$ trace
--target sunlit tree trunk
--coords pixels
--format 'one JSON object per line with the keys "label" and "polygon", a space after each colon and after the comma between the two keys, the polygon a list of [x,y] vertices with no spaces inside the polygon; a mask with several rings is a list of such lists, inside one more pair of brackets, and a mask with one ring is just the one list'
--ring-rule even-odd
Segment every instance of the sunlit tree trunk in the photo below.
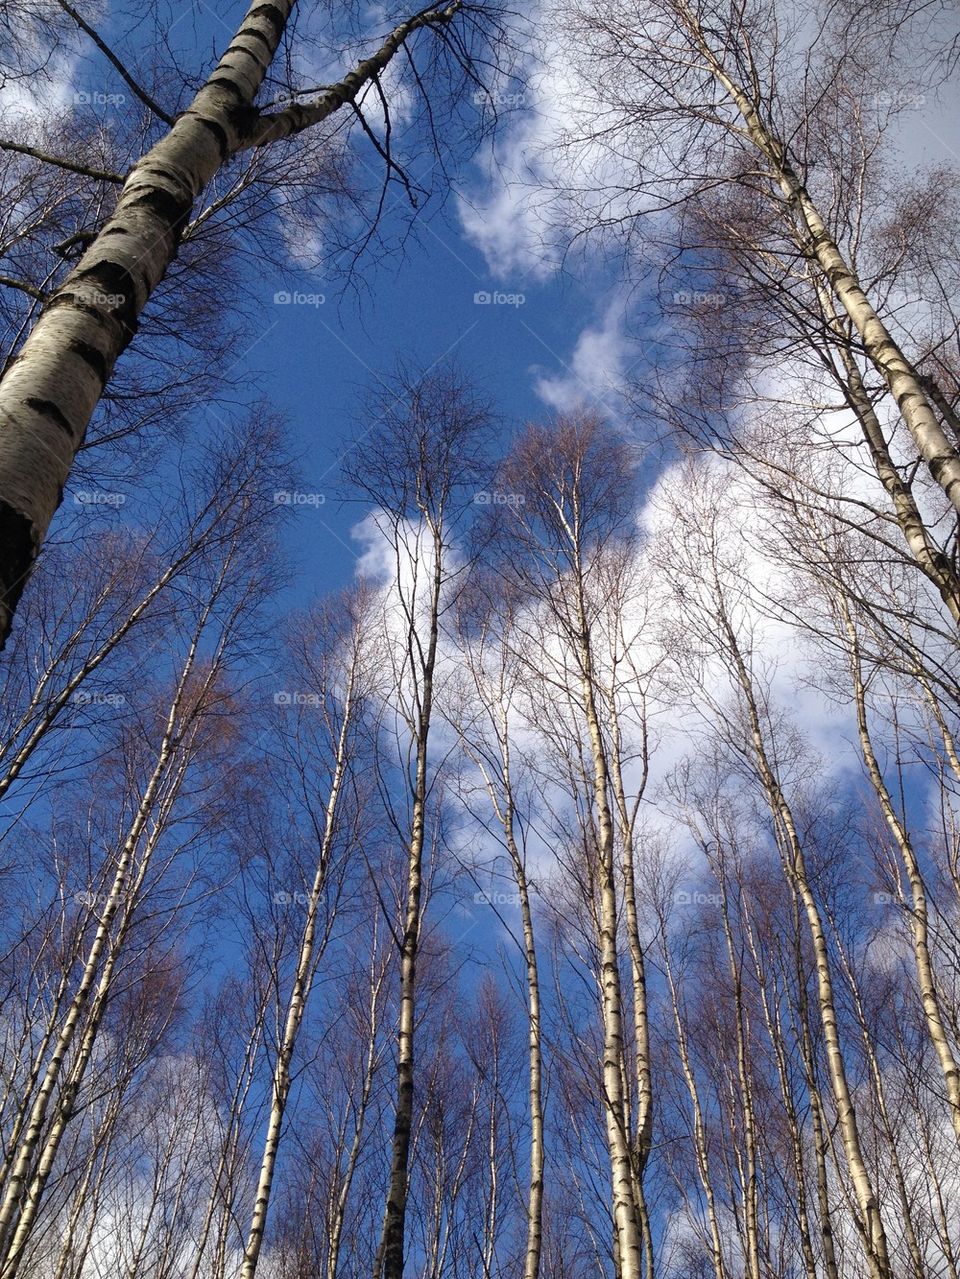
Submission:
{"label": "sunlit tree trunk", "polygon": [[348,747],[357,674],[355,655],[347,673],[339,734],[336,741],[334,760],[313,882],[310,889],[294,978],[287,1004],[285,1023],[273,1073],[270,1110],[259,1170],[253,1210],[240,1271],[240,1279],[253,1279],[261,1252],[270,1204],[271,1191],[291,1081],[291,1067],[301,1026],[305,1015],[316,968],[319,914],[330,865],[337,825],[338,803],[349,761]]}
{"label": "sunlit tree trunk", "polygon": [[415,30],[450,23],[461,0],[417,13],[393,29],[377,51],[309,103],[296,103],[272,114],[259,111],[254,102],[280,46],[294,0],[265,4],[254,0],[213,73],[164,137],[139,159],[125,179],[116,206],[72,272],[47,301],[37,322],[0,383],[0,640],[5,639],[29,571],[57,508],[72,464],[115,364],[136,333],[141,313],[171,264],[197,199],[228,159],[246,148],[268,145],[315,125],[355,100],[364,86],[376,81]]}
{"label": "sunlit tree trunk", "polygon": [[836,594],[836,603],[847,639],[851,679],[854,694],[859,742],[868,777],[904,867],[911,894],[910,924],[919,989],[925,1024],[941,1070],[954,1131],[960,1142],[960,1073],[940,1005],[937,982],[929,947],[929,924],[927,894],[921,869],[909,832],[898,814],[875,752],[868,719],[867,700],[859,637],[842,586]]}

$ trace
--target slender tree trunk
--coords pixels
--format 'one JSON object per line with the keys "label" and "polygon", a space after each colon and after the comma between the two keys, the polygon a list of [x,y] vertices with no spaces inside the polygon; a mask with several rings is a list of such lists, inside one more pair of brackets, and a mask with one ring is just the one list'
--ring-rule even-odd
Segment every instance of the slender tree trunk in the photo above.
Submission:
{"label": "slender tree trunk", "polygon": [[[609,799],[610,782],[606,751],[599,722],[586,613],[581,597],[579,612],[581,631],[579,658],[582,675],[582,707],[587,723],[593,763],[593,795],[599,829],[598,872],[600,887],[600,963],[601,999],[604,1037],[603,1074],[604,1105],[613,1190],[613,1214],[617,1238],[621,1279],[640,1279],[642,1272],[642,1241],[634,1190],[634,1164],[631,1154],[621,1064],[624,1059],[622,1007],[617,936],[618,919],[614,851],[614,825]],[[578,574],[577,591],[583,592],[582,576]]]}
{"label": "slender tree trunk", "polygon": [[799,248],[820,270],[859,334],[868,358],[884,379],[931,474],[956,509],[960,512],[960,456],[941,426],[916,371],[868,299],[852,266],[846,261],[811,196],[793,168],[785,143],[771,132],[748,93],[728,73],[711,48],[704,31],[684,0],[677,5],[683,20],[699,46],[712,74],[733,100],[754,145],[772,167],[776,181],[797,222],[801,234]]}
{"label": "slender tree trunk", "polygon": [[781,789],[767,753],[751,678],[744,662],[738,641],[724,609],[720,606],[718,621],[723,631],[735,674],[742,691],[748,715],[754,755],[760,779],[783,847],[785,868],[803,906],[816,963],[818,1001],[830,1075],[847,1164],[863,1223],[868,1261],[873,1279],[893,1279],[878,1198],[863,1155],[855,1108],[849,1086],[839,1033],[828,944],[818,905],[809,881],[803,849],[790,807]]}
{"label": "slender tree trunk", "polygon": [[637,1099],[635,1134],[633,1145],[636,1197],[643,1243],[645,1279],[654,1279],[654,1261],[652,1231],[644,1184],[644,1178],[652,1146],[654,1108],[645,958],[640,933],[636,892],[634,823],[628,807],[621,765],[620,725],[615,703],[615,693],[610,694],[609,715],[614,741],[610,756],[610,771],[619,823],[623,862],[626,928],[631,960],[634,1041]]}
{"label": "slender tree trunk", "polygon": [[929,918],[926,891],[922,873],[909,833],[898,815],[878,762],[870,733],[858,635],[841,589],[837,602],[849,645],[850,668],[855,697],[859,740],[867,773],[904,866],[911,892],[912,906],[910,914],[914,956],[925,1023],[942,1072],[954,1131],[960,1142],[960,1073],[942,1014],[934,969],[929,947]]}
{"label": "slender tree trunk", "polygon": [[870,1073],[878,1116],[887,1140],[890,1165],[899,1203],[905,1241],[914,1279],[925,1279],[924,1256],[916,1233],[907,1181],[897,1144],[898,1134],[897,1126],[892,1122],[887,1104],[883,1075],[865,1013],[858,983],[852,966],[839,939],[835,923],[831,918],[834,933],[838,938],[838,947],[860,1030],[866,1061]]}
{"label": "slender tree trunk", "polygon": [[269,1209],[271,1190],[291,1080],[291,1063],[311,991],[316,964],[317,922],[321,896],[326,882],[336,827],[337,807],[347,765],[347,745],[353,706],[355,669],[351,667],[343,702],[342,717],[318,858],[308,904],[295,975],[288,1003],[284,1029],[273,1074],[271,1105],[254,1202],[239,1279],[254,1279],[262,1247]]}
{"label": "slender tree trunk", "polygon": [[743,1119],[744,1158],[741,1177],[743,1189],[746,1274],[744,1279],[761,1279],[760,1259],[757,1160],[757,1133],[753,1099],[753,1085],[748,1066],[749,1023],[744,1005],[742,968],[737,956],[731,924],[727,897],[728,883],[725,868],[721,866],[719,882],[721,893],[721,912],[736,1015],[737,1075]]}
{"label": "slender tree trunk", "polygon": [[861,374],[845,337],[841,334],[828,298],[823,298],[824,309],[840,343],[840,354],[844,369],[843,382],[847,399],[859,422],[877,474],[893,505],[894,513],[905,542],[918,565],[938,591],[955,622],[960,623],[960,577],[948,557],[933,543],[909,486],[904,482],[892,461],[879,419],[864,386]]}
{"label": "slender tree trunk", "polygon": [[[409,1158],[414,1098],[414,1039],[416,1020],[416,979],[420,932],[426,813],[428,785],[428,744],[433,698],[433,683],[439,632],[439,615],[443,576],[443,539],[435,535],[433,578],[430,601],[429,637],[423,661],[416,743],[416,756],[412,816],[407,865],[407,890],[400,955],[400,1003],[397,1042],[397,1089],[389,1184],[377,1268],[383,1279],[403,1279],[405,1223],[409,1176]],[[411,635],[411,657],[415,646]]]}
{"label": "slender tree trunk", "polygon": [[689,1051],[678,987],[669,953],[669,942],[665,935],[663,943],[664,969],[674,1017],[681,1066],[693,1113],[693,1140],[696,1165],[705,1200],[710,1236],[710,1258],[714,1279],[727,1279],[727,1271],[724,1259],[722,1237],[707,1148],[706,1131],[698,1087]]}
{"label": "slender tree trunk", "polygon": [[[788,1067],[788,1049],[779,1010],[771,1001],[768,991],[766,970],[761,954],[761,947],[749,916],[744,912],[744,934],[750,953],[765,1023],[773,1049],[781,1095],[790,1135],[791,1150],[796,1188],[798,1226],[807,1279],[817,1279],[817,1264],[813,1247],[808,1200],[805,1154],[809,1144],[809,1139],[798,1114],[796,1101]],[[838,1279],[835,1266],[830,1269],[830,1258],[825,1247],[825,1266],[828,1279]]]}
{"label": "slender tree trunk", "polygon": [[16,1229],[18,1244],[22,1244],[23,1222],[31,1222],[38,1205],[36,1198],[32,1203],[27,1191],[34,1174],[34,1159],[38,1153],[54,1091],[97,981],[101,959],[110,946],[110,929],[128,887],[128,878],[134,855],[156,798],[158,788],[166,770],[172,748],[172,722],[168,722],[168,729],[153,772],[118,860],[111,891],[86,960],[82,977],[56,1041],[39,1090],[32,1106],[29,1121],[18,1151],[0,1208],[0,1245],[3,1249],[0,1273],[6,1279],[11,1279],[16,1268],[19,1246],[15,1249],[10,1233]]}
{"label": "slender tree trunk", "polygon": [[515,839],[512,791],[509,782],[509,754],[505,758],[508,793],[503,816],[503,829],[518,891],[525,957],[528,1010],[528,1064],[529,1079],[528,1094],[531,1129],[530,1144],[530,1178],[527,1203],[527,1234],[523,1274],[524,1279],[538,1279],[542,1246],[542,1227],[545,1153],[544,1136],[541,1031],[541,1008],[538,965],[532,912],[525,866]]}
{"label": "slender tree trunk", "polygon": [[800,1046],[810,1105],[821,1237],[824,1253],[824,1264],[828,1279],[840,1279],[829,1193],[830,1186],[826,1155],[831,1144],[830,1127],[827,1121],[819,1084],[816,1056],[810,1026],[809,1006],[801,943],[801,905],[795,889],[792,894],[794,947],[796,976],[797,1012],[800,1034]]}
{"label": "slender tree trunk", "polygon": [[356,1108],[353,1138],[341,1181],[332,1210],[328,1233],[326,1268],[326,1279],[338,1279],[338,1272],[342,1235],[351,1188],[361,1150],[365,1120],[373,1088],[377,1062],[377,1040],[378,1002],[385,973],[378,978],[374,968],[376,956],[376,931],[374,931],[370,983],[370,1007],[369,1036],[360,1101]]}
{"label": "slender tree trunk", "polygon": [[[33,1107],[0,1210],[0,1277],[13,1279],[18,1273],[64,1133],[75,1112],[75,1103],[94,1050],[112,987],[114,970],[133,919],[137,896],[151,862],[152,856],[189,767],[189,752],[176,751],[185,727],[179,723],[184,698],[197,657],[199,642],[210,608],[205,609],[178,680],[153,772],[144,790],[117,862],[111,889],[85,963],[83,974],[61,1029]],[[75,1057],[56,1102],[53,1095],[80,1026],[84,1027]],[[135,859],[151,816],[154,820],[134,874]],[[52,1102],[53,1116],[45,1138],[43,1132]],[[115,938],[110,935],[116,918],[120,920]],[[167,781],[166,794],[160,791]]]}

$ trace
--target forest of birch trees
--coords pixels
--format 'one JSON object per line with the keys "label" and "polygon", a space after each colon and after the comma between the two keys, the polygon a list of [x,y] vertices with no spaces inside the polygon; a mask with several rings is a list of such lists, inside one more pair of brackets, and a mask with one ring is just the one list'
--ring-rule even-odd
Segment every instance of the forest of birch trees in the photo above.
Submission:
{"label": "forest of birch trees", "polygon": [[[191,63],[148,5],[0,0],[0,678],[0,1279],[960,1279],[960,206],[956,170],[910,163],[918,111],[955,91],[960,25],[948,0],[531,0],[514,8],[484,0],[226,3]],[[308,483],[285,417],[244,366],[265,322],[261,288],[317,228],[342,273],[344,305],[374,309],[402,274],[405,239],[481,164],[570,274],[605,266],[641,305],[636,363],[612,409],[595,398],[519,417],[492,367],[477,374],[465,352],[384,359],[356,393],[351,439],[322,500],[353,511],[356,572],[307,599],[287,543]],[[496,163],[532,69],[556,91],[529,133],[523,174]],[[68,65],[94,66],[124,107],[103,122],[56,88]]]}

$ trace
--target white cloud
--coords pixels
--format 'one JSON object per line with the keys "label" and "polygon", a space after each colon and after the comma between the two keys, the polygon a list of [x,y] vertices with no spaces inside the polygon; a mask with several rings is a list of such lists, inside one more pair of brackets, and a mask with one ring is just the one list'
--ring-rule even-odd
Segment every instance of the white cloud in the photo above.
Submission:
{"label": "white cloud", "polygon": [[564,372],[554,375],[539,375],[535,382],[535,392],[546,404],[560,412],[569,412],[588,407],[615,414],[624,389],[624,374],[635,344],[624,332],[626,307],[623,298],[618,295],[607,307],[600,321],[582,330]]}

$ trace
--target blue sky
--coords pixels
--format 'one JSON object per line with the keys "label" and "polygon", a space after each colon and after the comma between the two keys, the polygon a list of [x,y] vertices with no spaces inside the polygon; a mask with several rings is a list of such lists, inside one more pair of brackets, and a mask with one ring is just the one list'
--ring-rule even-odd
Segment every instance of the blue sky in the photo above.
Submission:
{"label": "blue sky", "polygon": [[[564,272],[539,280],[515,271],[505,278],[489,270],[483,255],[463,233],[452,198],[439,210],[422,218],[417,237],[400,257],[377,262],[372,252],[362,269],[369,288],[359,296],[317,276],[292,269],[277,280],[277,289],[294,296],[324,296],[324,303],[296,302],[277,306],[266,288],[263,307],[264,332],[249,354],[262,373],[257,385],[290,418],[297,447],[303,450],[304,484],[327,499],[320,505],[303,505],[290,528],[290,542],[302,570],[301,583],[305,592],[342,584],[353,575],[349,529],[361,515],[356,507],[339,503],[336,496],[340,458],[347,445],[362,449],[362,392],[391,370],[398,357],[424,368],[449,353],[485,388],[503,419],[505,431],[551,410],[537,390],[540,382],[571,379],[571,361],[583,328],[604,323],[596,302],[598,280],[583,282]],[[486,304],[473,301],[477,292],[496,298]]]}
{"label": "blue sky", "polygon": [[[428,202],[403,250],[380,256],[372,243],[358,266],[359,289],[345,288],[334,270],[302,271],[293,259],[276,275],[249,270],[246,283],[254,303],[244,318],[255,341],[238,344],[233,375],[250,373],[249,399],[262,398],[288,418],[294,448],[302,459],[302,490],[319,496],[299,506],[288,526],[286,543],[296,565],[295,603],[351,580],[360,548],[349,535],[364,511],[338,501],[339,461],[346,446],[364,432],[361,402],[380,376],[389,376],[398,357],[421,369],[449,354],[487,391],[508,433],[525,420],[585,400],[610,410],[618,363],[627,356],[620,321],[623,305],[615,270],[580,257],[570,269],[545,268],[539,250],[531,252],[529,222],[501,192],[485,150],[470,164],[469,152],[458,146],[450,164],[460,186]],[[198,83],[229,43],[246,7],[242,0],[179,0],[138,14],[113,3],[98,15],[95,24],[134,68],[152,41],[161,37]],[[326,4],[302,5],[296,29],[316,44],[293,40],[300,85],[346,70],[353,60],[325,32],[331,23]],[[528,133],[536,134],[535,76],[528,63],[529,82],[513,81],[523,92],[501,94],[503,150],[497,156],[514,172]],[[69,71],[76,89],[124,95],[124,105],[84,104],[75,109],[98,111],[108,129],[114,112],[130,110],[130,90],[86,41]],[[368,211],[373,209],[384,166],[368,141],[356,130],[351,143],[360,179],[370,183]],[[385,241],[397,239],[412,218],[399,183],[388,194],[383,223]],[[367,52],[393,23],[378,6],[363,9]],[[421,149],[409,169],[414,180],[437,163]],[[401,125],[418,109],[400,94],[396,110]],[[275,293],[322,300],[275,304]],[[474,201],[490,205],[491,229]],[[477,293],[496,296],[487,305],[474,302]]]}

